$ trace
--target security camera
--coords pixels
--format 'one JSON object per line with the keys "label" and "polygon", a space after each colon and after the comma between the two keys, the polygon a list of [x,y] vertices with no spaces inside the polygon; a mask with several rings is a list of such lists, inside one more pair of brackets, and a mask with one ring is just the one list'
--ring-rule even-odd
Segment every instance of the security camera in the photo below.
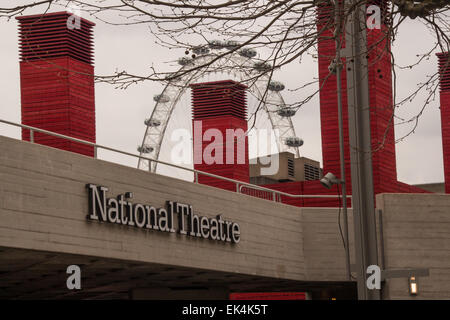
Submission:
{"label": "security camera", "polygon": [[333,173],[329,172],[320,180],[320,181],[322,185],[328,189],[330,189],[333,185],[342,183],[342,181],[336,178],[336,177]]}

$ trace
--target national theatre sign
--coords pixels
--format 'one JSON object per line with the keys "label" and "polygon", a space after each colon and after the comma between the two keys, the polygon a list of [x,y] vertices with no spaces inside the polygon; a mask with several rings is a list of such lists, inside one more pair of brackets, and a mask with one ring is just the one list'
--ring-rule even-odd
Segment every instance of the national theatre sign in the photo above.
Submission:
{"label": "national theatre sign", "polygon": [[106,193],[110,190],[106,187],[87,183],[86,187],[88,191],[89,203],[89,211],[88,220],[112,223],[122,225],[144,229],[173,233],[177,232],[182,235],[207,239],[217,241],[236,243],[240,242],[240,226],[235,222],[224,220],[221,215],[211,218],[195,214],[191,205],[167,200],[165,208],[157,208],[148,204],[133,203],[129,200],[133,198],[132,192],[120,194],[115,197],[107,198]]}

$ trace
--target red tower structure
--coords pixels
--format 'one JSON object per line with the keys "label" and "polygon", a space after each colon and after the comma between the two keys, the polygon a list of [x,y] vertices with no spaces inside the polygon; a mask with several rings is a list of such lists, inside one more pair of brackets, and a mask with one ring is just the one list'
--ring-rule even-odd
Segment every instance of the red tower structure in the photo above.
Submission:
{"label": "red tower structure", "polygon": [[[375,193],[387,192],[391,191],[391,185],[397,183],[394,128],[391,68],[390,43],[386,18],[387,6],[387,0],[371,1],[381,8],[381,23],[380,28],[368,29],[367,34],[369,78],[370,106],[373,172]],[[325,5],[318,5],[317,29],[322,32],[318,42],[319,66],[320,91],[323,165],[324,173],[331,172],[340,177],[338,117],[337,98],[337,88],[336,77],[330,74],[329,67],[335,56],[335,42],[333,38],[333,25],[329,25],[334,18],[334,7]],[[345,63],[342,72],[342,88],[344,132],[346,175],[346,181],[351,182],[348,125],[347,90],[347,77]],[[347,192],[351,193],[351,186],[349,182]],[[341,39],[345,48],[345,38]]]}
{"label": "red tower structure", "polygon": [[[373,177],[375,194],[386,192],[424,192],[423,190],[397,181],[394,126],[394,108],[392,88],[392,78],[391,71],[392,67],[390,46],[388,12],[389,8],[387,0],[372,0],[367,5],[376,5],[380,8],[381,22],[379,28],[367,29],[368,64],[369,68],[368,72],[369,88],[372,153]],[[331,172],[340,177],[338,117],[337,96],[337,86],[336,77],[330,73],[329,67],[335,56],[335,42],[333,38],[333,24],[329,24],[334,18],[334,6],[319,4],[317,10],[317,26],[320,36],[318,41],[320,94],[323,166],[324,173]],[[349,145],[348,122],[347,87],[346,61],[343,59],[342,77],[341,81],[342,89],[345,156],[347,191],[351,195],[351,175]],[[345,40],[343,35],[342,43],[345,48]]]}
{"label": "red tower structure", "polygon": [[[192,84],[192,102],[194,145],[194,169],[249,183],[248,144],[248,140],[246,135],[247,127],[246,92],[247,87],[237,82],[230,80]],[[199,175],[199,183],[205,184],[232,191],[237,191],[234,183],[203,175]]]}
{"label": "red tower structure", "polygon": [[441,123],[443,150],[444,173],[445,179],[445,192],[450,194],[450,56],[449,52],[444,53],[437,53],[439,63],[440,85],[440,101]]}
{"label": "red tower structure", "polygon": [[[19,21],[20,51],[20,69],[22,116],[22,123],[28,125],[89,141],[95,142],[95,113],[93,51],[93,23],[67,12],[59,12],[48,14],[16,17]],[[34,132],[34,142],[90,156],[94,155],[93,147],[40,133]],[[22,140],[30,140],[29,130],[22,130]]]}
{"label": "red tower structure", "polygon": [[[387,0],[372,0],[367,5],[376,5],[380,8],[381,20],[380,28],[368,29],[367,34],[368,58],[369,71],[368,75],[369,87],[373,176],[375,194],[392,192],[401,193],[420,193],[427,192],[419,188],[397,181],[395,146],[394,123],[393,114],[394,110],[392,89],[390,41],[388,30],[389,21],[387,21],[388,4]],[[320,98],[320,107],[322,142],[323,173],[331,172],[340,178],[340,166],[338,114],[337,87],[337,80],[335,75],[330,72],[330,67],[334,62],[336,47],[333,36],[334,28],[334,5],[322,3],[317,6],[317,28],[319,33],[318,46],[318,55]],[[345,176],[347,194],[352,195],[349,141],[346,60],[343,59],[341,79],[343,114]],[[266,185],[266,187],[294,194],[307,194],[314,195],[337,194],[341,191],[336,184],[332,189],[326,189],[317,181],[303,181]],[[311,198],[297,199],[282,197],[283,203],[304,207],[310,207],[341,206],[340,200],[332,199],[315,199]],[[340,42],[345,48],[345,39],[343,34]]]}

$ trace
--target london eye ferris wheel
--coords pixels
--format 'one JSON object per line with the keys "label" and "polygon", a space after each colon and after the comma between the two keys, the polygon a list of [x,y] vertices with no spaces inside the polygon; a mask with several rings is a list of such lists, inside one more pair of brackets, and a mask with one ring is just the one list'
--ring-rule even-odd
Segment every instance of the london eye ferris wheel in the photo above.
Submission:
{"label": "london eye ferris wheel", "polygon": [[[303,140],[296,136],[292,121],[292,117],[296,114],[296,108],[287,106],[281,92],[286,88],[282,82],[272,80],[271,65],[263,60],[257,58],[257,51],[252,48],[242,48],[231,53],[224,54],[226,50],[232,50],[237,48],[239,44],[233,41],[223,42],[219,40],[214,40],[205,45],[192,48],[193,56],[183,56],[177,61],[180,67],[171,81],[167,83],[161,93],[153,97],[155,105],[151,113],[144,121],[145,128],[143,138],[137,149],[141,156],[155,160],[160,160],[170,125],[176,110],[190,108],[181,112],[191,115],[191,108],[182,101],[190,101],[186,96],[190,84],[203,82],[207,79],[223,77],[246,84],[248,88],[248,92],[253,98],[248,102],[249,127],[258,128],[263,114],[273,132],[276,146],[278,152],[290,151],[299,157],[299,147],[303,144]],[[137,167],[141,169],[155,172],[159,163],[140,158]]]}

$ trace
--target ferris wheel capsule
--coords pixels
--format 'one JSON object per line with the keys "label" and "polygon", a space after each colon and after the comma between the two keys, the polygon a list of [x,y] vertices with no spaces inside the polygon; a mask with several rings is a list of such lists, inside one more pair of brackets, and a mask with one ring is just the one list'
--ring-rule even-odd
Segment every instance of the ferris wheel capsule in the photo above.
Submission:
{"label": "ferris wheel capsule", "polygon": [[285,144],[290,147],[298,147],[302,146],[304,142],[301,138],[297,137],[289,137],[285,139]]}
{"label": "ferris wheel capsule", "polygon": [[161,125],[161,121],[157,120],[158,119],[153,119],[149,118],[144,121],[144,124],[151,127],[156,127]]}
{"label": "ferris wheel capsule", "polygon": [[151,153],[154,149],[154,147],[147,145],[142,145],[144,146],[139,146],[137,149],[138,152],[146,154]]}
{"label": "ferris wheel capsule", "polygon": [[256,50],[252,48],[244,48],[239,51],[239,55],[244,56],[242,57],[252,58],[256,56],[257,54]]}
{"label": "ferris wheel capsule", "polygon": [[187,57],[182,57],[178,59],[178,64],[179,64],[183,66],[187,65],[191,63],[192,63],[192,59]]}
{"label": "ferris wheel capsule", "polygon": [[268,71],[272,69],[272,67],[269,63],[265,62],[256,62],[253,67],[254,67],[254,69],[260,72],[264,72]]}
{"label": "ferris wheel capsule", "polygon": [[271,81],[268,86],[269,90],[277,92],[279,92],[285,89],[285,85],[282,83],[278,81]]}
{"label": "ferris wheel capsule", "polygon": [[170,101],[170,98],[167,96],[163,94],[158,94],[154,96],[153,99],[155,102],[166,103]]}
{"label": "ferris wheel capsule", "polygon": [[209,45],[209,48],[214,49],[223,49],[225,47],[225,43],[224,45],[223,41],[219,40],[214,40],[210,41],[208,45]]}
{"label": "ferris wheel capsule", "polygon": [[277,114],[282,117],[291,117],[295,115],[296,114],[296,110],[293,108],[284,106],[277,110]]}
{"label": "ferris wheel capsule", "polygon": [[239,42],[232,40],[230,40],[226,42],[225,47],[226,48],[229,50],[230,50],[234,49],[239,46]]}
{"label": "ferris wheel capsule", "polygon": [[199,45],[201,46],[197,46],[192,49],[193,53],[197,54],[198,55],[202,55],[207,54],[211,51],[210,50],[207,46],[203,45]]}

